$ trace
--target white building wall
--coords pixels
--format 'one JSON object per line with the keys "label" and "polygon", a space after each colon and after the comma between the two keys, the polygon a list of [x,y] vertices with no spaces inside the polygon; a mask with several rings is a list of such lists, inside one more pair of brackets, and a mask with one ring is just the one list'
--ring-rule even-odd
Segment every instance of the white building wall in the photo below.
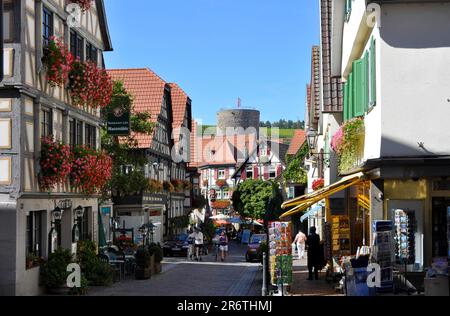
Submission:
{"label": "white building wall", "polygon": [[[383,94],[381,101],[382,142],[381,147],[381,156],[385,157],[394,156],[413,156],[446,155],[450,154],[450,130],[446,121],[450,116],[450,74],[449,70],[450,60],[450,3],[429,3],[422,4],[383,5],[381,34],[382,38],[381,61],[381,87]],[[424,142],[424,148],[419,147],[418,142]]]}

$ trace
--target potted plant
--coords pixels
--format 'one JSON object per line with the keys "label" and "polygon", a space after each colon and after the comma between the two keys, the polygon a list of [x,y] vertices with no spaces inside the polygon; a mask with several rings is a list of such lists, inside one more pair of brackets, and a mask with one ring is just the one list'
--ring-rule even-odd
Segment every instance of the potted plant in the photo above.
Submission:
{"label": "potted plant", "polygon": [[135,257],[136,257],[136,261],[135,278],[138,280],[146,280],[151,278],[151,265],[152,257],[149,251],[142,247],[137,250]]}
{"label": "potted plant", "polygon": [[154,259],[154,263],[152,269],[152,274],[157,274],[161,273],[162,269],[162,265],[161,263],[163,259],[163,251],[160,245],[156,244],[153,243],[149,248],[150,253],[153,255]]}
{"label": "potted plant", "polygon": [[66,285],[67,279],[70,274],[67,270],[68,265],[74,262],[71,252],[69,250],[65,250],[59,249],[54,253],[50,255],[47,262],[42,265],[41,272],[41,281],[42,285],[46,287],[48,294],[63,295],[67,295],[69,290]]}

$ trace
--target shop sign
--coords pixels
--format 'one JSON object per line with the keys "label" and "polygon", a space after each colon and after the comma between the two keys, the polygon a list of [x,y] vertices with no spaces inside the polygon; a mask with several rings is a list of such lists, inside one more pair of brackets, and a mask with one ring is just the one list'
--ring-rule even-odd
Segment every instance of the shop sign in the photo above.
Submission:
{"label": "shop sign", "polygon": [[151,217],[157,217],[161,216],[161,210],[150,210],[149,215]]}
{"label": "shop sign", "polygon": [[107,131],[108,135],[115,136],[126,136],[130,135],[130,111],[123,109],[123,106],[119,106],[115,107],[112,111],[108,113],[107,118]]}
{"label": "shop sign", "polygon": [[102,207],[101,210],[102,215],[110,215],[111,213],[111,207]]}

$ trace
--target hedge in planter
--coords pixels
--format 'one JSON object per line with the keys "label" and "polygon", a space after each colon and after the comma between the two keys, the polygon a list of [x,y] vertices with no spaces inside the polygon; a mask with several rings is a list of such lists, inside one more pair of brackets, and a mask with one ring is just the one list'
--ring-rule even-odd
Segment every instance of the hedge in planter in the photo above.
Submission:
{"label": "hedge in planter", "polygon": [[84,241],[78,243],[78,249],[77,258],[81,268],[82,273],[84,274],[89,285],[98,286],[110,286],[113,282],[114,271],[112,269],[108,264],[100,261],[97,255],[97,246],[94,242],[90,241]]}
{"label": "hedge in planter", "polygon": [[154,243],[149,246],[149,250],[150,254],[154,256],[154,263],[152,271],[152,274],[157,274],[161,273],[162,269],[162,267],[161,263],[163,259],[163,251],[160,245]]}
{"label": "hedge in planter", "polygon": [[67,279],[71,273],[66,271],[69,264],[74,263],[73,256],[69,250],[65,250],[59,249],[54,253],[50,255],[47,262],[42,265],[41,270],[41,284],[46,288],[49,293],[54,294],[67,294],[69,290],[67,287]]}
{"label": "hedge in planter", "polygon": [[152,257],[150,253],[147,249],[143,248],[139,248],[136,253],[135,258],[136,256],[136,263],[135,278],[138,280],[145,280],[150,278],[151,276],[151,263]]}

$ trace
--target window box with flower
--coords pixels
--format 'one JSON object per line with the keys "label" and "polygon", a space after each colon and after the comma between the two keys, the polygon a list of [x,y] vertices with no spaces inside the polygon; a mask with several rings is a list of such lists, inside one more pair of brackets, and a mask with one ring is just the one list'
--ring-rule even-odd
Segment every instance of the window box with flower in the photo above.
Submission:
{"label": "window box with flower", "polygon": [[69,3],[74,3],[79,5],[82,11],[82,12],[86,12],[86,11],[90,10],[93,4],[94,0],[68,0]]}
{"label": "window box with flower", "polygon": [[227,185],[228,187],[227,181],[225,180],[217,180],[216,183],[217,187],[222,188],[226,187]]}
{"label": "window box with flower", "polygon": [[164,191],[165,191],[169,193],[173,193],[175,190],[175,188],[173,184],[169,181],[164,181],[163,184]]}
{"label": "window box with flower", "polygon": [[111,179],[112,175],[112,159],[109,155],[102,151],[101,152],[93,150],[86,146],[78,146],[73,149],[74,159],[73,158],[72,170],[70,176],[72,185],[84,193],[90,195],[100,193]]}
{"label": "window box with flower", "polygon": [[54,141],[51,136],[42,139],[41,146],[41,154],[39,162],[40,166],[39,181],[42,190],[48,191],[52,189],[57,185],[66,183],[67,179],[71,172],[73,155],[69,146],[63,144],[63,143]]}
{"label": "window box with flower", "polygon": [[325,183],[324,179],[316,179],[313,183],[312,185],[312,189],[315,191],[319,190],[323,188],[324,188],[325,184]]}
{"label": "window box with flower", "polygon": [[50,39],[48,46],[44,48],[44,56],[42,59],[43,63],[46,67],[47,80],[50,86],[55,87],[62,87],[68,82],[70,71],[71,73],[74,58],[63,41],[63,40],[53,36]]}

